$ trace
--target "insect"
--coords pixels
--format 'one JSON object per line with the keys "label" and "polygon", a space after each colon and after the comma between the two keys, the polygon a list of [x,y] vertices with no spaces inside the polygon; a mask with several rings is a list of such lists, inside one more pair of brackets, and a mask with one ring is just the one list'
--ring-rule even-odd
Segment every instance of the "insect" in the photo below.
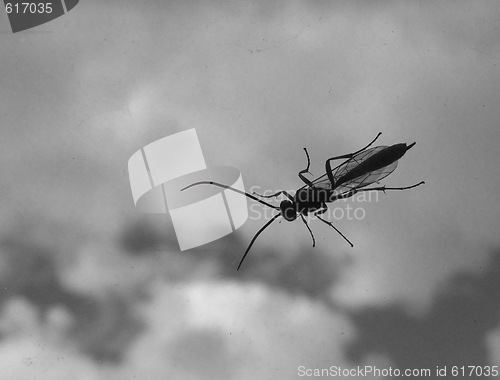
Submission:
{"label": "insect", "polygon": [[[366,146],[355,152],[334,157],[327,159],[325,163],[325,174],[311,181],[304,174],[309,174],[310,160],[308,150],[304,148],[307,159],[307,167],[299,172],[298,176],[305,184],[292,195],[286,191],[282,191],[269,195],[262,195],[257,193],[249,194],[245,192],[220,183],[209,181],[202,181],[194,183],[182,189],[181,191],[203,184],[216,186],[232,190],[279,212],[257,231],[246,250],[237,268],[239,270],[249,251],[260,234],[272,223],[280,217],[291,222],[300,217],[307,228],[312,239],[312,247],[316,245],[314,236],[305,216],[312,214],[324,223],[328,225],[341,235],[348,244],[353,248],[353,243],[329,221],[321,217],[328,209],[327,204],[337,200],[351,197],[359,192],[397,190],[404,190],[414,188],[426,182],[422,181],[414,185],[405,187],[382,187],[363,188],[369,185],[378,182],[393,172],[397,166],[399,160],[407,151],[413,147],[416,143],[409,144],[401,143],[390,146],[378,146],[370,148],[382,133],[380,131],[375,138]],[[283,195],[289,199],[281,201],[279,206],[273,205],[263,200],[267,198],[276,198]],[[331,163],[337,160],[346,160],[337,166],[332,168]]]}

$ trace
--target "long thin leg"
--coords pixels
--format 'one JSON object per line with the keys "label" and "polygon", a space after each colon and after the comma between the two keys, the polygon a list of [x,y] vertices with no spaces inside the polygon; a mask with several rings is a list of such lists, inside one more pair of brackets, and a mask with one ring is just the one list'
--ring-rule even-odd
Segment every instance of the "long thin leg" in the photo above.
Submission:
{"label": "long thin leg", "polygon": [[274,194],[268,195],[263,195],[256,192],[253,192],[253,196],[254,195],[264,198],[272,198],[280,196],[282,194],[286,195],[289,199],[293,201],[293,196],[291,196],[288,192],[284,191],[280,191]]}
{"label": "long thin leg", "polygon": [[307,165],[306,169],[303,170],[298,173],[299,178],[308,186],[310,187],[314,187],[314,184],[308,179],[304,176],[304,173],[312,174],[309,172],[310,164],[310,158],[308,152],[306,148],[303,148],[305,152],[307,159]]}
{"label": "long thin leg", "polygon": [[345,236],[330,222],[322,218],[316,213],[315,215],[317,216],[319,220],[320,220],[326,224],[330,226],[344,238],[350,245],[352,247],[354,246],[350,240]]}
{"label": "long thin leg", "polygon": [[247,196],[247,197],[276,210],[280,210],[280,208],[276,206],[270,204],[257,198],[256,197],[245,192],[220,183],[209,181],[200,181],[202,182],[197,182],[185,187],[179,191],[183,191],[188,189],[194,186],[196,186],[204,184],[208,185],[212,185],[227,189],[240,194]]}
{"label": "long thin leg", "polygon": [[[422,181],[412,186],[394,188],[392,187],[386,187],[384,186],[375,188],[363,189],[355,189],[348,192],[336,198],[337,199],[342,199],[350,197],[354,195],[359,192],[370,191],[381,191],[385,192],[387,190],[405,190],[414,188],[421,185],[426,183]],[[330,222],[320,217],[319,214],[325,213],[326,209],[322,209],[318,210],[315,214],[318,218],[320,220],[329,225],[333,228],[353,247],[353,245],[334,225]]]}
{"label": "long thin leg", "polygon": [[405,190],[414,188],[419,186],[425,184],[425,181],[422,181],[418,183],[410,186],[402,187],[388,187],[384,186],[376,188],[362,189],[357,190],[359,191],[377,191],[396,190]]}
{"label": "long thin leg", "polygon": [[315,239],[312,231],[307,222],[302,214],[300,214],[302,220],[306,226],[311,236],[313,244],[312,243],[312,247],[315,247]]}
{"label": "long thin leg", "polygon": [[326,160],[325,165],[326,175],[327,175],[332,185],[334,185],[333,169],[331,167],[331,161],[339,159],[347,158],[351,158],[355,155],[365,150],[373,144],[379,137],[382,133],[380,131],[375,138],[367,145],[361,149],[353,153],[348,154],[331,158]]}
{"label": "long thin leg", "polygon": [[390,190],[405,190],[414,188],[424,184],[426,182],[422,181],[418,183],[410,186],[404,187],[387,187],[385,186],[372,188],[362,189],[354,189],[346,193],[340,195],[333,200],[343,199],[351,197],[357,193],[359,192],[378,191],[383,191],[385,194],[385,191]]}
{"label": "long thin leg", "polygon": [[365,150],[369,147],[379,138],[382,133],[383,132],[378,132],[377,136],[368,144],[364,147],[356,152],[352,153],[355,154],[360,153],[360,152]]}
{"label": "long thin leg", "polygon": [[245,252],[237,268],[237,272],[239,270],[250,249],[257,238],[266,228],[280,216],[281,216],[281,213],[276,215],[270,220],[255,234]]}
{"label": "long thin leg", "polygon": [[383,132],[379,132],[375,138],[368,144],[364,147],[355,152],[347,154],[334,157],[328,159],[327,162],[330,161],[347,158],[349,158],[365,150],[371,146],[379,137],[382,133]]}

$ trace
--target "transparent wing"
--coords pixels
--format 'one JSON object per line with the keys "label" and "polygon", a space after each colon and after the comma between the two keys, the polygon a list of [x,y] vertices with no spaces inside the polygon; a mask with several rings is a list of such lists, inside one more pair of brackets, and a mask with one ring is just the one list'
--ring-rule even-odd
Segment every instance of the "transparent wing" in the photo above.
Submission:
{"label": "transparent wing", "polygon": [[350,190],[362,188],[371,184],[379,181],[387,176],[393,172],[396,168],[398,164],[398,161],[393,162],[393,163],[382,168],[365,174],[345,183],[334,189],[335,193],[340,194],[350,191]]}
{"label": "transparent wing", "polygon": [[[340,186],[334,189],[336,193],[340,194],[355,189],[364,187],[381,180],[390,174],[396,169],[398,161],[396,161],[391,164],[379,169],[366,173],[340,185]],[[386,146],[378,146],[358,153],[354,156],[334,169],[333,178],[336,181],[361,163],[380,151],[386,148]],[[313,181],[315,187],[330,189],[332,188],[332,184],[326,174]]]}
{"label": "transparent wing", "polygon": [[[360,152],[335,168],[333,168],[333,176],[335,181],[346,174],[361,163],[378,152],[387,147],[385,146],[378,146],[364,151]],[[316,187],[331,189],[332,185],[326,173],[322,175],[322,176],[312,181]]]}

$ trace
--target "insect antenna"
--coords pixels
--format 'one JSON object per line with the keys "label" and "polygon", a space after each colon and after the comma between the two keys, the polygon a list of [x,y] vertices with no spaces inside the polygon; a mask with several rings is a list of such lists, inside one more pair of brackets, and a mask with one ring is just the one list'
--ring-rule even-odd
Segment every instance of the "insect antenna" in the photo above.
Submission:
{"label": "insect antenna", "polygon": [[[280,208],[257,198],[254,196],[238,189],[219,183],[211,181],[200,181],[187,186],[181,189],[180,191],[186,190],[192,187],[204,184],[208,185],[212,185],[227,189],[245,196],[251,199],[269,207],[276,210],[280,211]],[[281,212],[273,217],[255,234],[245,252],[237,268],[239,270],[250,249],[259,235],[273,222],[279,217],[281,216]]]}
{"label": "insect antenna", "polygon": [[281,216],[281,213],[276,215],[270,220],[255,234],[245,252],[237,268],[237,270],[239,270],[250,249],[257,238],[266,228],[280,216]]}
{"label": "insect antenna", "polygon": [[187,186],[181,189],[180,191],[183,191],[188,189],[194,186],[196,186],[204,184],[208,185],[212,185],[227,189],[245,196],[251,199],[267,206],[276,210],[280,210],[280,208],[271,204],[268,203],[252,195],[238,189],[219,183],[211,181],[200,181]]}

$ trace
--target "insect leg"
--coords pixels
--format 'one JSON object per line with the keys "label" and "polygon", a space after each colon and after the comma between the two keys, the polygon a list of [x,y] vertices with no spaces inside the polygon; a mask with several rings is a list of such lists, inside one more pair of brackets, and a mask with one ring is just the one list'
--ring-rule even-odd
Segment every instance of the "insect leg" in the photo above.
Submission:
{"label": "insect leg", "polygon": [[310,158],[308,152],[306,148],[303,148],[306,154],[307,160],[307,168],[303,170],[298,173],[299,178],[308,186],[310,187],[314,187],[314,184],[308,179],[304,176],[304,173],[312,174],[309,172],[310,164]]}
{"label": "insect leg", "polygon": [[364,150],[365,150],[373,144],[379,137],[382,133],[383,132],[379,132],[377,135],[368,145],[354,153],[355,154],[359,153]]}
{"label": "insect leg", "polygon": [[276,215],[270,220],[255,234],[245,252],[237,268],[237,272],[239,270],[250,249],[257,238],[266,228],[280,216],[281,216],[281,213]]}
{"label": "insect leg", "polygon": [[348,196],[341,196],[341,198],[346,198],[355,194],[358,192],[373,191],[381,191],[385,192],[387,190],[405,190],[414,188],[424,184],[426,182],[422,181],[418,183],[410,186],[402,187],[387,187],[385,186],[372,188],[362,189],[355,189],[346,194]]}
{"label": "insect leg", "polygon": [[286,195],[289,199],[293,201],[293,196],[291,196],[288,192],[284,191],[280,191],[274,194],[268,195],[264,195],[254,192],[252,193],[255,195],[264,198],[270,198],[277,197],[282,194]]}
{"label": "insect leg", "polygon": [[326,207],[322,209],[319,209],[315,214],[316,217],[323,222],[331,227],[337,232],[349,243],[351,247],[353,247],[353,243],[345,236],[330,222],[320,217],[319,215],[325,213],[327,209]]}
{"label": "insect leg", "polygon": [[[333,180],[334,182],[333,172],[345,163],[345,162],[342,163],[333,168],[331,166],[331,161],[343,159],[349,159],[371,146],[378,138],[382,134],[380,131],[375,138],[366,146],[356,152],[343,155],[330,158],[325,162],[325,174],[317,178],[316,178],[315,182],[327,176],[332,184],[334,186]],[[413,143],[410,147],[414,145]],[[304,185],[301,189],[305,187]],[[309,184],[306,185],[309,186]]]}
{"label": "insect leg", "polygon": [[280,208],[276,206],[270,204],[257,198],[256,197],[245,192],[220,183],[209,181],[200,181],[187,186],[180,190],[181,191],[187,190],[188,189],[192,187],[204,184],[208,185],[212,185],[227,189],[245,196],[251,199],[267,206],[274,209],[279,210],[280,210]]}
{"label": "insect leg", "polygon": [[353,189],[347,192],[337,195],[331,199],[329,200],[332,202],[336,200],[348,198],[353,196],[357,193],[359,192],[376,191],[381,191],[385,192],[387,190],[405,190],[414,188],[426,183],[423,181],[411,186],[395,188],[391,187],[384,187],[386,186],[372,188],[362,189]]}
{"label": "insect leg", "polygon": [[375,138],[368,144],[364,147],[355,152],[347,154],[334,157],[328,159],[327,161],[331,161],[341,159],[350,158],[355,155],[365,150],[371,146],[379,137],[382,133],[380,131]]}
{"label": "insect leg", "polygon": [[315,239],[312,231],[307,222],[302,214],[300,214],[302,220],[306,226],[311,236],[313,244],[312,243],[312,247],[315,247]]}

